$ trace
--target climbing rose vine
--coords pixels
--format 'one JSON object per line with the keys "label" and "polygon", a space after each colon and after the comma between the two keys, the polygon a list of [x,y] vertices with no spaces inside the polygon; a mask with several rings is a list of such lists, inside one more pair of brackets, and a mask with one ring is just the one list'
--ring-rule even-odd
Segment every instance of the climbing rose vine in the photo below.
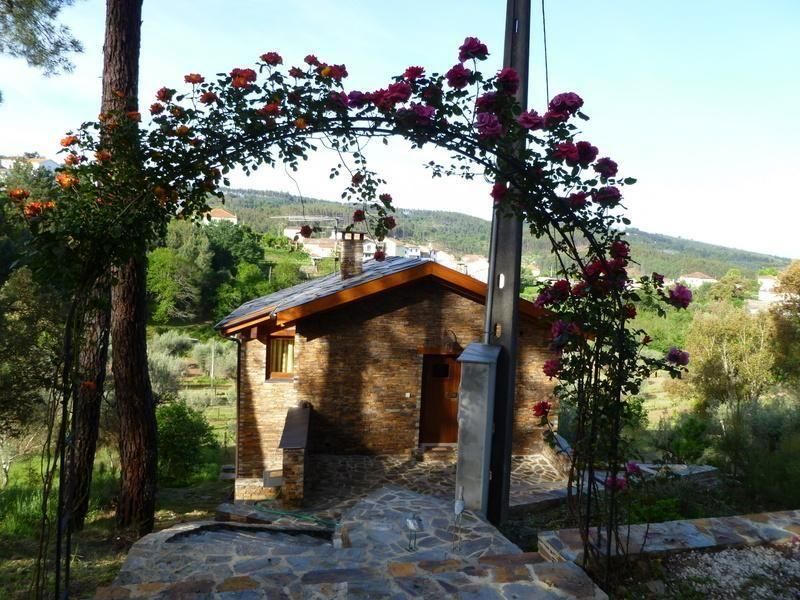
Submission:
{"label": "climbing rose vine", "polygon": [[[572,92],[557,94],[546,107],[523,110],[515,98],[520,76],[510,67],[487,75],[478,68],[489,52],[479,39],[469,36],[460,47],[455,65],[438,72],[412,65],[377,89],[352,89],[346,65],[325,61],[312,54],[293,64],[275,51],[264,52],[253,66],[239,65],[222,74],[188,73],[179,87],[162,86],[150,99],[145,120],[139,112],[103,114],[63,138],[64,165],[57,174],[58,191],[50,198],[31,198],[27,190],[7,190],[7,196],[27,220],[34,235],[30,262],[45,267],[59,264],[58,277],[85,284],[90,266],[95,274],[122,261],[142,242],[157,244],[171,218],[201,219],[212,197],[223,198],[232,168],[249,173],[264,165],[294,169],[320,146],[335,153],[329,176],[342,187],[342,199],[354,204],[349,230],[363,230],[380,242],[396,225],[392,197],[386,181],[368,167],[362,144],[369,139],[399,136],[418,149],[430,144],[449,152],[449,161],[426,163],[432,175],[485,179],[491,186],[489,197],[499,213],[521,215],[533,236],[548,238],[559,265],[558,278],[542,285],[535,304],[552,319],[551,342],[553,357],[544,364],[544,374],[557,381],[557,399],[575,406],[577,435],[572,453],[571,506],[580,520],[587,560],[599,565],[614,545],[620,547],[615,497],[621,486],[613,483],[598,489],[595,468],[607,472],[607,482],[623,481],[628,448],[621,432],[629,414],[628,400],[655,369],[678,376],[688,363],[688,354],[676,348],[663,358],[643,350],[650,338],[630,325],[638,302],[647,299],[662,309],[688,307],[692,292],[680,285],[667,289],[662,275],[630,276],[635,263],[625,238],[624,192],[636,180],[620,175],[619,165],[582,135],[584,99]],[[533,409],[551,440],[554,435],[547,401]],[[602,523],[606,537],[592,537],[589,522]],[[315,228],[310,222],[300,229],[303,236],[313,235]],[[386,257],[379,248],[375,259]]]}

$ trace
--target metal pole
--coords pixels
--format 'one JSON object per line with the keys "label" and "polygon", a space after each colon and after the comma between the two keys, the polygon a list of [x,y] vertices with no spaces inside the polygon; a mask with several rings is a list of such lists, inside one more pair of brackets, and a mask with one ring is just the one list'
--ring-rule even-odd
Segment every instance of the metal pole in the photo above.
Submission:
{"label": "metal pole", "polygon": [[[492,439],[487,517],[493,523],[498,524],[506,519],[509,505],[513,420],[516,379],[519,310],[520,272],[522,245],[522,220],[519,216],[502,214],[496,210],[493,215],[490,249],[488,290],[484,331],[484,342],[502,347],[498,363],[493,422],[494,432]],[[516,69],[520,77],[520,84],[516,97],[524,111],[527,104],[531,0],[507,0],[506,27],[503,66]]]}

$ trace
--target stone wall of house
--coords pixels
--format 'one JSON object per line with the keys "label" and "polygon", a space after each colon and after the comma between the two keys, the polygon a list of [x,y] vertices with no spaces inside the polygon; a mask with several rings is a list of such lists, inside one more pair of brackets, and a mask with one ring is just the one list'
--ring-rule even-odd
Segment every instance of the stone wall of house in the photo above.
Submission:
{"label": "stone wall of house", "polygon": [[[264,470],[286,468],[283,451],[278,447],[288,409],[306,400],[313,408],[308,451],[314,453],[408,454],[418,447],[423,357],[419,348],[441,348],[455,334],[461,347],[481,339],[483,323],[483,306],[433,282],[421,282],[305,319],[298,324],[295,339],[295,376],[293,380],[266,380],[266,346],[257,339],[241,344],[241,376],[238,412],[238,438],[237,499],[255,499],[259,493],[271,497],[272,490],[255,491]],[[550,357],[546,338],[549,325],[522,318],[519,365],[514,424],[514,454],[537,452],[542,446],[542,433],[532,413],[532,405],[542,399],[552,401],[552,384],[542,372],[542,363]]]}
{"label": "stone wall of house", "polygon": [[299,507],[302,503],[304,497],[305,483],[305,472],[306,448],[283,449],[283,484],[281,487],[281,499],[286,507]]}
{"label": "stone wall of house", "polygon": [[262,478],[264,469],[282,469],[283,451],[278,448],[288,409],[297,405],[297,397],[294,380],[266,380],[266,345],[259,340],[254,339],[240,345],[240,363],[241,373],[237,423],[238,427],[237,438],[237,478]]}
{"label": "stone wall of house", "polygon": [[[453,331],[462,347],[481,339],[483,324],[483,306],[433,282],[423,282],[303,320],[298,324],[295,351],[297,399],[309,402],[314,408],[310,440],[312,453],[404,454],[418,447],[423,356],[418,348],[439,348],[452,338],[447,331]],[[541,446],[541,434],[531,410],[532,404],[543,399],[552,400],[552,385],[541,371],[542,363],[551,356],[546,348],[548,325],[522,320],[518,385],[514,427],[514,453],[536,452]]]}

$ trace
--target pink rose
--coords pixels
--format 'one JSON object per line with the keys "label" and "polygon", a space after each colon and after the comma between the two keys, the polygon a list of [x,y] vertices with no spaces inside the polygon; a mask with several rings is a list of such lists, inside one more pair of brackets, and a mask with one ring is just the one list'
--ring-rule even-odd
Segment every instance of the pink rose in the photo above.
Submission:
{"label": "pink rose", "polygon": [[544,374],[550,378],[557,377],[562,369],[561,360],[558,358],[546,360],[543,365],[543,369]]}
{"label": "pink rose", "polygon": [[569,117],[569,113],[562,111],[557,111],[549,110],[543,115],[544,127],[546,129],[550,129],[554,128],[559,124],[567,121]]}
{"label": "pink rose", "polygon": [[498,97],[496,93],[492,92],[488,92],[478,97],[475,104],[476,108],[476,112],[480,113],[483,112],[488,112],[492,113],[496,111],[498,103]]}
{"label": "pink rose", "polygon": [[618,188],[614,186],[609,186],[598,189],[594,193],[594,200],[600,204],[608,206],[614,206],[619,202],[622,196]]}
{"label": "pink rose", "polygon": [[518,124],[525,129],[532,130],[537,130],[543,128],[544,124],[544,119],[535,111],[532,110],[521,113],[517,119]]}
{"label": "pink rose", "polygon": [[413,81],[423,76],[424,72],[424,68],[419,66],[409,66],[405,71],[403,77],[409,81]]}
{"label": "pink rose", "polygon": [[475,126],[481,139],[490,139],[500,137],[504,131],[502,125],[494,114],[488,113],[479,113],[476,118],[475,122]]}
{"label": "pink rose", "polygon": [[598,149],[590,143],[585,141],[580,141],[575,144],[577,151],[577,164],[585,168],[594,161],[598,153]]}
{"label": "pink rose", "polygon": [[669,290],[669,303],[679,308],[687,308],[691,302],[693,297],[692,291],[689,288],[682,284],[676,284],[675,287]]}
{"label": "pink rose", "polygon": [[678,366],[684,366],[688,365],[690,356],[688,352],[682,351],[677,348],[671,347],[666,356],[667,361],[674,364]]}
{"label": "pink rose", "polygon": [[505,196],[508,190],[506,183],[496,182],[493,186],[490,194],[493,199],[495,203],[499,203]]}
{"label": "pink rose", "polygon": [[583,105],[583,100],[576,94],[572,92],[557,94],[550,102],[548,107],[551,111],[560,112],[565,112],[571,115],[575,114]]}

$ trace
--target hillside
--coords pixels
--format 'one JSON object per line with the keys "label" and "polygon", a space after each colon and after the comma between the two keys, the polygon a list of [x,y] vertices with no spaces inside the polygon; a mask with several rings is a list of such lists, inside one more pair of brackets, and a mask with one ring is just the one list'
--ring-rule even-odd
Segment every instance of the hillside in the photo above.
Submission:
{"label": "hillside", "polygon": [[[730,268],[737,268],[750,275],[755,275],[760,269],[769,268],[781,269],[790,263],[788,259],[664,235],[645,232],[632,228],[627,231],[634,255],[644,273],[656,271],[672,277],[698,270],[714,277],[722,277]],[[490,223],[483,219],[455,212],[412,209],[398,209],[398,226],[393,236],[417,243],[431,243],[454,254],[488,254]],[[238,215],[241,223],[259,232],[270,232],[279,234],[286,225],[286,220],[274,217],[305,214],[311,216],[338,217],[343,225],[349,222],[353,208],[343,203],[314,199],[305,199],[303,204],[298,197],[282,192],[247,190],[232,190],[227,194],[226,207]],[[527,236],[524,241],[524,252],[527,262],[535,261],[545,273],[551,268],[549,242]]]}

